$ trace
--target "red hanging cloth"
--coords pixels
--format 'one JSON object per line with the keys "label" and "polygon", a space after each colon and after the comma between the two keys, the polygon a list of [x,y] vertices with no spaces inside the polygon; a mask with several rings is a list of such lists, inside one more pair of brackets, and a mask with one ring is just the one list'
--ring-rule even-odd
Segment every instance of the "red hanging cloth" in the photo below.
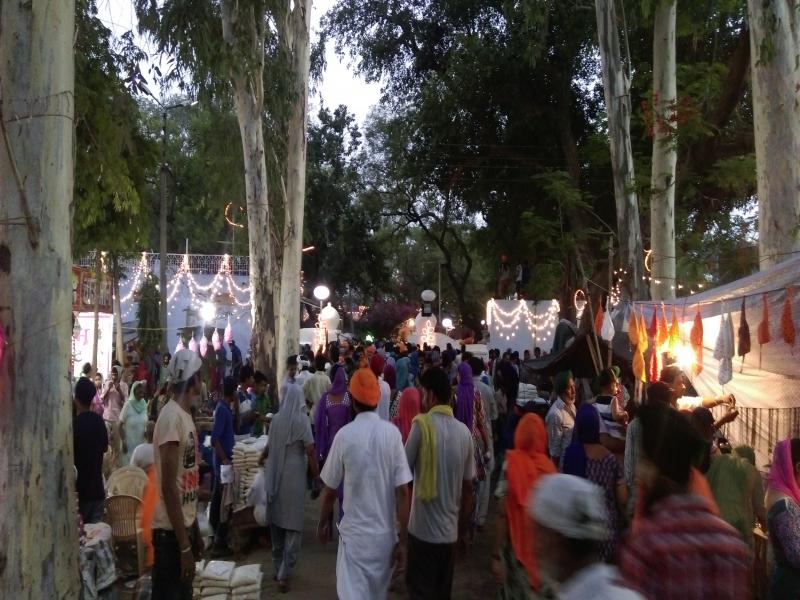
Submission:
{"label": "red hanging cloth", "polygon": [[791,298],[793,294],[793,289],[790,285],[787,289],[781,317],[781,331],[783,339],[786,343],[792,347],[794,347],[796,339],[796,330],[793,321]]}
{"label": "red hanging cloth", "polygon": [[695,352],[695,357],[694,374],[699,375],[703,369],[702,361],[703,347],[703,328],[702,317],[699,305],[698,306],[690,334],[690,343]]}
{"label": "red hanging cloth", "polygon": [[764,293],[762,297],[762,303],[763,307],[762,314],[762,321],[759,323],[757,331],[757,338],[760,346],[759,351],[759,370],[761,367],[762,349],[764,344],[768,344],[771,340],[769,324],[768,294]]}

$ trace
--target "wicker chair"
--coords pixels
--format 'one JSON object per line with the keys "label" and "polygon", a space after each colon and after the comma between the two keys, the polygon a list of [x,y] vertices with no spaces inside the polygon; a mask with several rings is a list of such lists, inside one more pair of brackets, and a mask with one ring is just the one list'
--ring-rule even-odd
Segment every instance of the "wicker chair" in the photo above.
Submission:
{"label": "wicker chair", "polygon": [[132,496],[141,500],[143,497],[144,490],[148,482],[148,476],[143,470],[135,466],[126,466],[115,470],[108,479],[107,484],[107,494],[109,497],[116,496]]}
{"label": "wicker chair", "polygon": [[106,520],[111,527],[113,544],[117,559],[117,566],[123,575],[140,575],[143,571],[145,564],[145,549],[139,524],[140,518],[141,500],[135,496],[127,495],[116,495],[106,499]]}

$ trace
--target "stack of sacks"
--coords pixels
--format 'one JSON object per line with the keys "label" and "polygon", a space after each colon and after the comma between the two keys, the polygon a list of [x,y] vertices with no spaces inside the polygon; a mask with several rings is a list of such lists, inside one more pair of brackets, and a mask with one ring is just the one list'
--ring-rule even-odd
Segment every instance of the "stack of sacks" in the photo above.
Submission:
{"label": "stack of sacks", "polygon": [[252,564],[236,568],[231,579],[231,600],[260,600],[261,596],[262,575],[260,565],[256,564]]}
{"label": "stack of sacks", "polygon": [[233,573],[235,569],[235,563],[227,561],[209,561],[203,570],[200,584],[202,600],[228,600],[228,595],[230,591],[230,584]]}
{"label": "stack of sacks", "polygon": [[258,439],[250,438],[246,441],[236,443],[234,447],[232,463],[240,478],[241,493],[237,495],[236,509],[242,504],[252,485],[259,470],[258,462],[263,451],[267,444],[267,436],[262,436]]}
{"label": "stack of sacks", "polygon": [[202,574],[204,569],[206,565],[206,561],[202,560],[196,563],[196,567],[195,576],[193,580],[193,599],[198,600],[202,597],[201,594],[201,590]]}

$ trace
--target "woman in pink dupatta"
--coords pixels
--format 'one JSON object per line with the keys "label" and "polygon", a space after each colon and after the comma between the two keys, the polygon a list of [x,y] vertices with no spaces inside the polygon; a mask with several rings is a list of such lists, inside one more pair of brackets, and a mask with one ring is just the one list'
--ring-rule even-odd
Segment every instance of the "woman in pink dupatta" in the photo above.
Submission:
{"label": "woman in pink dupatta", "polygon": [[407,387],[401,394],[398,403],[398,415],[391,421],[397,426],[401,433],[404,445],[408,438],[414,418],[422,412],[421,407],[421,400],[419,391],[413,387]]}
{"label": "woman in pink dupatta", "polygon": [[800,598],[800,486],[798,482],[798,472],[800,472],[800,439],[793,438],[781,441],[775,446],[772,464],[767,481],[767,521],[770,542],[774,553],[774,566],[770,580],[769,599],[788,598]]}

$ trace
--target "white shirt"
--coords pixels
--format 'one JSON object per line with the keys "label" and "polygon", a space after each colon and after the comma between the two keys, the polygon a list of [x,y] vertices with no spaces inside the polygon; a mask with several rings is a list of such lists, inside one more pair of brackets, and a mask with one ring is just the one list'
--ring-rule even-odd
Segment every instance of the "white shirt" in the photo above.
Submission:
{"label": "white shirt", "polygon": [[308,370],[304,370],[298,372],[295,378],[295,383],[303,387],[304,383],[311,378],[312,374]]}
{"label": "white shirt", "polygon": [[332,384],[330,378],[326,375],[324,371],[316,371],[303,385],[304,394],[307,406],[310,406],[310,413],[315,415],[315,409],[323,394],[331,388]]}
{"label": "white shirt", "polygon": [[557,600],[644,600],[643,596],[625,586],[616,567],[600,563],[596,563],[583,569],[561,585],[556,594]]}
{"label": "white shirt", "polygon": [[371,536],[382,536],[392,532],[396,537],[395,510],[396,506],[395,493],[396,488],[409,483],[412,479],[399,429],[390,423],[381,419],[375,412],[358,413],[354,421],[341,428],[335,437],[320,477],[328,488],[336,489],[344,481],[343,517],[339,529],[342,538],[351,541],[354,536],[364,541]]}
{"label": "white shirt", "polygon": [[559,462],[563,458],[565,450],[572,440],[572,432],[574,428],[575,412],[574,403],[568,407],[561,398],[558,398],[551,407],[546,416],[545,420],[549,443],[549,453],[552,458],[559,458]]}
{"label": "white shirt", "polygon": [[142,443],[135,447],[131,456],[130,465],[138,467],[146,471],[150,466],[154,464],[154,449],[152,443]]}
{"label": "white shirt", "polygon": [[391,389],[388,383],[383,380],[383,375],[379,380],[381,395],[378,406],[376,410],[381,419],[389,422],[390,416]]}

